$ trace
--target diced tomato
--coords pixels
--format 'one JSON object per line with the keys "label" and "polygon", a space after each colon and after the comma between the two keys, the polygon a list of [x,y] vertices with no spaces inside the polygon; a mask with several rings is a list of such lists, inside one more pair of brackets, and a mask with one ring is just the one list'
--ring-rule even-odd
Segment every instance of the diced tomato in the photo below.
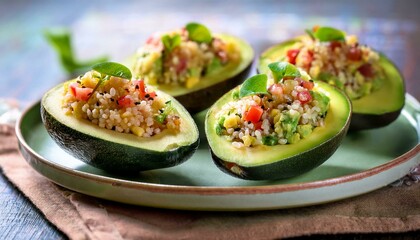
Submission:
{"label": "diced tomato", "polygon": [[283,94],[283,89],[281,85],[282,84],[274,84],[270,86],[268,90],[272,95],[277,95],[279,96]]}
{"label": "diced tomato", "polygon": [[253,123],[254,125],[254,129],[256,130],[260,130],[262,125],[262,121],[260,121]]}
{"label": "diced tomato", "polygon": [[332,41],[330,44],[330,49],[331,47],[332,51],[335,51],[335,48],[340,48],[342,47],[342,43],[339,41]]}
{"label": "diced tomato", "polygon": [[314,82],[312,81],[305,81],[303,79],[300,85],[305,88],[309,90],[313,89],[314,86]]}
{"label": "diced tomato", "polygon": [[74,82],[69,85],[70,93],[74,96],[76,96],[76,88],[79,87],[79,84],[75,82]]}
{"label": "diced tomato", "polygon": [[347,58],[352,61],[357,61],[361,60],[362,56],[362,54],[361,50],[357,47],[351,47],[348,52],[347,54]]}
{"label": "diced tomato", "polygon": [[121,107],[125,107],[124,108],[132,106],[133,102],[132,98],[130,97],[132,96],[126,95],[121,97],[117,100],[117,104]]}
{"label": "diced tomato", "polygon": [[157,96],[156,92],[153,91],[151,92],[146,93],[146,97],[149,98],[155,98]]}
{"label": "diced tomato", "polygon": [[187,59],[185,58],[180,58],[178,64],[176,66],[176,71],[178,74],[184,71],[185,71],[185,70],[187,67]]}
{"label": "diced tomato", "polygon": [[375,73],[375,72],[371,64],[367,63],[365,64],[364,64],[358,68],[358,71],[365,77],[369,78],[374,77]]}
{"label": "diced tomato", "polygon": [[247,113],[245,115],[245,120],[248,121],[252,121],[250,122],[255,123],[259,121],[260,120],[263,113],[263,109],[259,106],[253,105],[255,106],[251,106]]}
{"label": "diced tomato", "polygon": [[296,58],[300,51],[300,49],[291,49],[287,51],[287,53],[288,61],[292,64],[296,64]]}
{"label": "diced tomato", "polygon": [[143,99],[146,93],[145,89],[145,85],[144,80],[137,80],[133,81],[133,82],[136,87],[137,90],[138,88],[140,99]]}
{"label": "diced tomato", "polygon": [[69,85],[70,92],[77,100],[82,101],[87,101],[91,95],[93,91],[93,89],[91,88],[83,87],[79,87],[79,84],[77,83],[73,83]]}
{"label": "diced tomato", "polygon": [[310,93],[308,92],[310,91],[301,91],[300,93],[299,91],[297,96],[299,100],[302,104],[304,104],[312,100],[312,97]]}

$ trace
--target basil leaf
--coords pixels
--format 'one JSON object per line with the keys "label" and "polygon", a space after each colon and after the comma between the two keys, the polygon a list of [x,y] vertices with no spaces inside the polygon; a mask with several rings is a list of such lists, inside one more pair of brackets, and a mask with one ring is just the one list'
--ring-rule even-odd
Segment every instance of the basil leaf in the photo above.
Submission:
{"label": "basil leaf", "polygon": [[44,36],[48,42],[55,50],[59,57],[62,68],[69,74],[77,74],[78,72],[82,72],[86,70],[91,66],[97,63],[107,61],[108,57],[105,56],[84,61],[79,61],[75,58],[73,49],[71,44],[71,40],[72,40],[70,31],[66,28],[51,28],[44,30]]}
{"label": "basil leaf", "polygon": [[211,42],[212,38],[212,36],[210,30],[205,26],[201,24],[197,23],[188,23],[186,26],[186,30],[188,31],[189,39],[196,42],[203,43],[207,43]]}
{"label": "basil leaf", "polygon": [[299,77],[301,76],[300,72],[297,68],[296,66],[287,62],[273,62],[268,65],[269,68],[272,72],[274,79],[274,80],[277,84],[283,77]]}
{"label": "basil leaf", "polygon": [[239,96],[240,98],[251,95],[260,94],[267,94],[267,82],[268,78],[266,74],[258,74],[256,75],[251,77],[244,81],[241,87],[239,92]]}
{"label": "basil leaf", "polygon": [[181,44],[181,36],[178,34],[177,34],[173,36],[172,37],[166,34],[167,35],[162,36],[162,38],[161,39],[165,47],[168,51],[169,52],[171,52],[173,49]]}
{"label": "basil leaf", "polygon": [[92,66],[92,69],[102,74],[117,77],[131,80],[132,76],[132,74],[130,70],[125,66],[119,63],[113,62],[103,62]]}
{"label": "basil leaf", "polygon": [[314,31],[314,37],[318,39],[323,42],[332,41],[344,41],[345,39],[345,34],[343,31],[330,27],[319,27],[315,33]]}

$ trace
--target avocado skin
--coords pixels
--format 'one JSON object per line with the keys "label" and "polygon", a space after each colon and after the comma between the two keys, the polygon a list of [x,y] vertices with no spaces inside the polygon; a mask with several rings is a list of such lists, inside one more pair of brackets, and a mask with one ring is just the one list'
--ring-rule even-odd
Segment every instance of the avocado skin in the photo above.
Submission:
{"label": "avocado skin", "polygon": [[170,167],[177,165],[187,160],[195,151],[198,147],[199,143],[199,137],[193,144],[186,146],[181,146],[175,149],[169,151],[163,152],[154,151],[149,149],[143,149],[113,142],[97,138],[80,132],[61,123],[54,118],[41,103],[41,117],[48,133],[61,148],[78,159],[88,164],[106,171],[119,174],[134,174],[140,171]]}
{"label": "avocado skin", "polygon": [[[248,180],[274,180],[295,177],[311,170],[319,166],[332,156],[339,146],[346,135],[351,121],[347,121],[346,126],[337,135],[314,148],[308,150],[297,154],[291,157],[268,164],[258,166],[248,167],[233,164],[238,168],[242,170],[233,172],[231,167],[233,163],[225,161],[219,158],[211,151],[212,158],[215,164],[219,169],[228,174],[235,177]],[[273,153],[267,150],[267,154],[271,154]]]}
{"label": "avocado skin", "polygon": [[381,115],[367,114],[353,113],[352,117],[352,121],[349,128],[349,131],[354,132],[352,131],[357,131],[366,130],[384,127],[390,124],[396,120],[399,116],[401,112],[402,109],[399,109],[399,110],[392,112],[385,113]]}
{"label": "avocado skin", "polygon": [[175,99],[179,101],[189,112],[190,114],[194,114],[199,112],[209,107],[210,106],[228,91],[240,84],[245,80],[251,69],[252,61],[242,72],[235,76],[213,85],[206,88],[191,92],[190,93],[178,96],[175,96]]}

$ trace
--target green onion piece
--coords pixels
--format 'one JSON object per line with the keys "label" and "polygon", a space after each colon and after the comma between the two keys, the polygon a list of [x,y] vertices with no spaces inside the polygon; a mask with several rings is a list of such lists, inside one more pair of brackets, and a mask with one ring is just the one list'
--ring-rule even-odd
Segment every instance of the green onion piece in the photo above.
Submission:
{"label": "green onion piece", "polygon": [[279,140],[277,136],[273,136],[270,135],[262,137],[262,143],[265,145],[269,146],[273,146],[278,144],[278,140]]}

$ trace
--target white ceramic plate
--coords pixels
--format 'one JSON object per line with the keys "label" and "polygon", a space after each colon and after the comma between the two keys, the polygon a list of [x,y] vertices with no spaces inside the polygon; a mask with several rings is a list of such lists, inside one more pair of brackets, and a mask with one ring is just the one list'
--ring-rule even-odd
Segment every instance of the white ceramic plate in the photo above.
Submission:
{"label": "white ceramic plate", "polygon": [[[420,163],[420,106],[416,99],[407,94],[406,104],[398,120],[383,128],[348,134],[336,153],[321,166],[303,175],[289,179],[274,181],[252,181],[237,179],[221,172],[213,163],[204,136],[197,152],[187,162],[175,167],[144,172],[133,177],[116,176],[90,166],[69,155],[53,142],[44,128],[40,116],[38,103],[26,110],[19,120],[16,129],[21,153],[30,165],[38,172],[57,184],[69,189],[92,196],[125,203],[163,208],[197,210],[259,210],[287,208],[325,203],[358,195],[380,188],[402,177],[413,167]],[[194,116],[199,126],[203,125],[203,113]]]}

